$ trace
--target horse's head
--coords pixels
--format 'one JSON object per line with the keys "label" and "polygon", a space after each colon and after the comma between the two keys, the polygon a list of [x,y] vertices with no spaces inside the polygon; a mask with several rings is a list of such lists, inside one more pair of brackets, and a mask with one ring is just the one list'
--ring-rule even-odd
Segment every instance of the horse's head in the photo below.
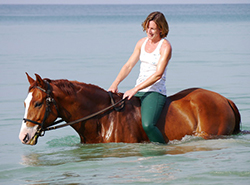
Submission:
{"label": "horse's head", "polygon": [[36,80],[33,79],[26,73],[28,80],[30,84],[28,95],[24,102],[25,110],[24,118],[22,122],[21,130],[20,131],[19,138],[24,144],[35,145],[37,142],[38,137],[43,135],[46,128],[52,124],[56,119],[58,115],[57,107],[53,98],[51,85],[47,81],[43,80],[40,76],[36,74]]}

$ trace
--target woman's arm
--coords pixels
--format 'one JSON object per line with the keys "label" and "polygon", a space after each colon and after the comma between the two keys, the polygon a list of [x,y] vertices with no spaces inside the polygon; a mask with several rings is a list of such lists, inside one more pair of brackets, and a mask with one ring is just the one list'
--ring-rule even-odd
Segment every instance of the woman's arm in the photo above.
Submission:
{"label": "woman's arm", "polygon": [[146,80],[140,84],[133,88],[125,92],[123,98],[129,97],[127,98],[130,99],[138,92],[138,91],[143,89],[153,84],[161,78],[169,61],[171,57],[172,49],[170,44],[167,40],[165,41],[164,41],[161,47],[160,52],[161,56],[158,63],[156,68],[156,72],[153,74]]}
{"label": "woman's arm", "polygon": [[118,91],[118,86],[128,75],[131,71],[132,69],[138,61],[139,59],[141,46],[145,39],[144,37],[143,39],[142,39],[138,41],[132,54],[124,66],[123,66],[115,80],[112,84],[108,90],[109,91],[114,92],[112,93],[117,93]]}

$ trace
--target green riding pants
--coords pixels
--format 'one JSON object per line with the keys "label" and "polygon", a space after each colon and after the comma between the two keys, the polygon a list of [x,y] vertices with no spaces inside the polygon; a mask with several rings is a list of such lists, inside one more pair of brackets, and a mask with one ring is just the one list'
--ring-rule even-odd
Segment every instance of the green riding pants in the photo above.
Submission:
{"label": "green riding pants", "polygon": [[153,142],[165,143],[165,141],[161,133],[157,127],[156,128],[156,124],[159,118],[163,108],[166,101],[166,96],[161,94],[157,92],[137,92],[135,96],[140,98],[141,100],[141,110],[142,124],[143,128],[147,135],[150,141]]}

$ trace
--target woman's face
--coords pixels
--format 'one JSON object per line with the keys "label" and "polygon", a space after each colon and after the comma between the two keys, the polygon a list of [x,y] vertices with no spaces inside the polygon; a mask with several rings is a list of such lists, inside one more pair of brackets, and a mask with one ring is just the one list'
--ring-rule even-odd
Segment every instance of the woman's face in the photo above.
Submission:
{"label": "woman's face", "polygon": [[154,21],[150,21],[148,25],[148,27],[146,31],[147,35],[149,39],[153,40],[157,38],[158,40],[160,37],[160,30],[159,30],[157,25]]}

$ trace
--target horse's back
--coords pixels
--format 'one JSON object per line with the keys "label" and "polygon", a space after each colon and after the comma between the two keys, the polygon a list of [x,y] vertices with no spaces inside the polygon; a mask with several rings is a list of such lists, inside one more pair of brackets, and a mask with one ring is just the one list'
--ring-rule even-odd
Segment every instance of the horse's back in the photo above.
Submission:
{"label": "horse's back", "polygon": [[193,88],[191,89],[187,89],[180,92],[167,98],[167,101],[160,120],[158,124],[163,133],[169,140],[180,139],[186,135],[194,135],[201,136],[207,138],[213,135],[228,135],[234,133],[238,130],[239,120],[237,117],[238,113],[234,110],[238,110],[234,103],[221,95],[217,93],[208,90],[197,88]]}

